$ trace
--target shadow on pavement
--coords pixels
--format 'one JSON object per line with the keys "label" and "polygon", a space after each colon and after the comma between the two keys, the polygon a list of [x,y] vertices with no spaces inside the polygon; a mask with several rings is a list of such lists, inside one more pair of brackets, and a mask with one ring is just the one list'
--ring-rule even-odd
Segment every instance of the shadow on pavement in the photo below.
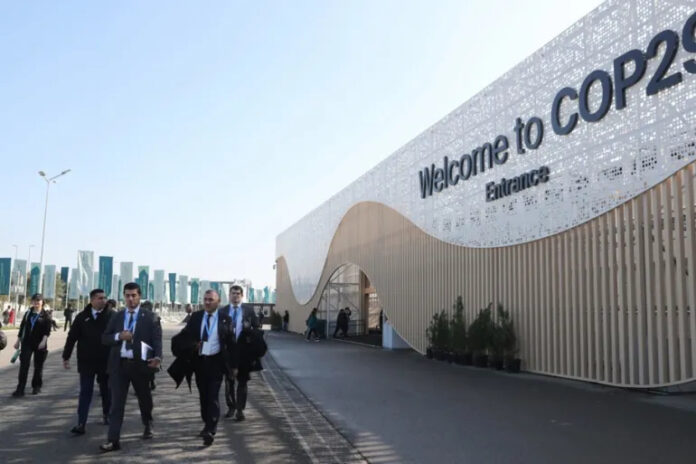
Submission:
{"label": "shadow on pavement", "polygon": [[[136,457],[139,463],[180,462],[296,463],[311,462],[262,376],[255,375],[249,385],[249,402],[245,422],[239,423],[221,419],[215,443],[210,447],[203,447],[202,441],[197,435],[202,427],[195,384],[191,394],[185,384],[176,391],[173,382],[164,371],[157,375],[157,389],[153,392],[154,408],[154,440],[144,440],[140,438],[142,431],[136,397],[131,392],[127,403],[121,442],[122,451],[101,455],[97,447],[106,439],[106,426],[101,425],[101,411],[96,386],[86,435],[75,437],[68,431],[75,425],[78,390],[78,375],[74,367],[69,371],[63,370],[59,352],[52,352],[48,357],[45,368],[43,393],[35,396],[30,394],[18,400],[10,397],[16,385],[18,366],[0,370],[0,460],[4,463],[31,462],[54,462],[87,463],[97,459],[101,462],[119,462]],[[169,338],[177,331],[165,330],[165,348],[170,348]],[[221,394],[221,402],[224,414],[224,401]],[[164,360],[171,362],[171,355]]]}

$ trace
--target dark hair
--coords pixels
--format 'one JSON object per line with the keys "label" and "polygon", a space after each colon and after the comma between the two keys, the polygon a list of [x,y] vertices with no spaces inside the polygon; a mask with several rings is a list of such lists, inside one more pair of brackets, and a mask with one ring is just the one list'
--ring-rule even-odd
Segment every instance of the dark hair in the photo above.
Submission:
{"label": "dark hair", "polygon": [[136,283],[135,282],[131,282],[124,285],[124,295],[126,290],[137,290],[139,296],[140,294],[141,296],[141,290],[140,286]]}
{"label": "dark hair", "polygon": [[117,306],[117,302],[113,299],[108,299],[106,303],[106,307],[111,307],[109,308],[115,309]]}
{"label": "dark hair", "polygon": [[96,288],[98,289],[94,289],[89,293],[89,297],[92,298],[98,294],[100,293],[104,293],[106,292],[102,289]]}
{"label": "dark hair", "polygon": [[151,302],[146,300],[147,301],[142,302],[141,304],[141,308],[148,310],[152,310],[153,306]]}
{"label": "dark hair", "polygon": [[230,291],[235,290],[235,291],[239,291],[243,296],[244,292],[244,291],[242,287],[238,285],[233,285],[230,287]]}
{"label": "dark hair", "polygon": [[40,293],[36,293],[32,295],[31,300],[32,301],[37,301],[42,300],[44,299],[42,294]]}

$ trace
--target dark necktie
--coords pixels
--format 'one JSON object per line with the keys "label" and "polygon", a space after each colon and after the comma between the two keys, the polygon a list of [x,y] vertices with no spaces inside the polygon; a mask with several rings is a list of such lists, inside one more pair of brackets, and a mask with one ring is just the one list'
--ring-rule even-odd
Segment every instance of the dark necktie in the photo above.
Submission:
{"label": "dark necktie", "polygon": [[[135,322],[134,317],[134,311],[128,311],[127,317],[129,318],[127,324],[127,330],[133,333],[134,325]],[[131,350],[133,349],[133,345],[132,341],[128,342],[127,340],[126,344],[126,348],[127,350]]]}
{"label": "dark necktie", "polygon": [[205,328],[204,326],[202,341],[208,341],[209,335],[208,333],[210,329],[210,326],[212,319],[209,314],[206,313],[205,316],[206,320],[205,321]]}

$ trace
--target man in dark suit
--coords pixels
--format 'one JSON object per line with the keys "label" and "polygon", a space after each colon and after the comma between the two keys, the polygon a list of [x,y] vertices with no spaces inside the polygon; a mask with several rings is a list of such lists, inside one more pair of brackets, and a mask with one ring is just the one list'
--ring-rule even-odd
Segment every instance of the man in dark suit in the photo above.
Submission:
{"label": "man in dark suit", "polygon": [[21,347],[20,360],[20,367],[17,387],[12,397],[23,397],[32,355],[34,359],[34,374],[32,380],[32,394],[37,394],[41,392],[43,366],[48,353],[47,340],[51,331],[51,320],[49,316],[43,309],[43,296],[38,293],[32,296],[31,300],[32,308],[25,313],[19,328],[18,339],[14,345],[15,349]]}
{"label": "man in dark suit", "polygon": [[[244,370],[238,370],[236,375],[229,375],[225,377],[225,396],[228,409],[225,417],[229,418],[234,416],[236,421],[242,421],[245,419],[244,412],[247,400],[249,373]],[[234,285],[230,288],[229,295],[230,304],[220,309],[230,316],[234,329],[235,339],[239,339],[245,327],[259,328],[258,321],[252,307],[246,307],[242,305],[243,291],[242,286]],[[235,379],[237,383],[235,392]]]}
{"label": "man in dark suit", "polygon": [[110,394],[108,386],[108,376],[106,371],[109,352],[109,348],[102,344],[101,337],[115,311],[106,308],[106,296],[103,289],[95,289],[90,292],[90,302],[81,313],[77,315],[69,331],[62,356],[64,368],[69,370],[70,366],[69,361],[75,344],[77,343],[77,364],[80,380],[80,391],[78,403],[78,422],[71,432],[77,435],[83,435],[93,394],[95,376],[99,387],[102,403],[103,423],[108,425],[108,414],[110,407]]}
{"label": "man in dark suit", "polygon": [[100,446],[102,451],[107,452],[120,449],[120,434],[129,385],[132,384],[137,396],[142,420],[144,427],[143,439],[153,438],[152,425],[152,413],[153,405],[149,383],[155,372],[160,367],[162,355],[162,331],[159,317],[147,310],[140,307],[141,289],[137,283],[129,283],[124,286],[124,297],[127,307],[112,317],[102,337],[102,343],[110,347],[107,369],[111,394],[111,408],[109,414],[109,426],[107,442]]}
{"label": "man in dark suit", "polygon": [[219,393],[223,378],[236,373],[235,367],[236,363],[234,348],[235,340],[232,322],[228,314],[218,309],[220,298],[216,290],[207,290],[204,295],[204,311],[194,312],[184,329],[197,344],[197,354],[193,362],[197,388],[199,392],[201,416],[204,423],[204,427],[200,434],[206,446],[212,445],[214,439],[220,414]]}
{"label": "man in dark suit", "polygon": [[64,319],[65,317],[64,326],[64,332],[69,328],[72,326],[73,315],[74,311],[72,307],[68,304],[66,308],[64,310]]}

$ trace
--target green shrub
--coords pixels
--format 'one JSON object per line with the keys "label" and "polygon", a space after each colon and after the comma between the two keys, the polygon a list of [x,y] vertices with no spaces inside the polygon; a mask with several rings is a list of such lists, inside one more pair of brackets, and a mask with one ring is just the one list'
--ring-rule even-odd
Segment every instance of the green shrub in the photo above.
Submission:
{"label": "green shrub", "polygon": [[480,310],[476,318],[471,324],[468,331],[468,345],[474,354],[486,354],[492,347],[495,328],[495,325],[492,318],[491,308],[492,304],[491,302],[486,308]]}
{"label": "green shrub", "polygon": [[512,320],[509,311],[504,310],[501,304],[499,304],[497,309],[498,319],[497,328],[498,326],[498,333],[497,337],[501,353],[507,357],[513,357],[516,352],[516,347],[517,341]]}
{"label": "green shrub", "polygon": [[454,312],[450,322],[450,341],[449,345],[453,351],[462,355],[467,349],[467,330],[464,315],[464,309],[462,297],[458,295],[455,305],[453,306]]}
{"label": "green shrub", "polygon": [[430,347],[439,350],[448,350],[450,343],[450,335],[449,318],[444,310],[434,314],[426,331],[426,336]]}

